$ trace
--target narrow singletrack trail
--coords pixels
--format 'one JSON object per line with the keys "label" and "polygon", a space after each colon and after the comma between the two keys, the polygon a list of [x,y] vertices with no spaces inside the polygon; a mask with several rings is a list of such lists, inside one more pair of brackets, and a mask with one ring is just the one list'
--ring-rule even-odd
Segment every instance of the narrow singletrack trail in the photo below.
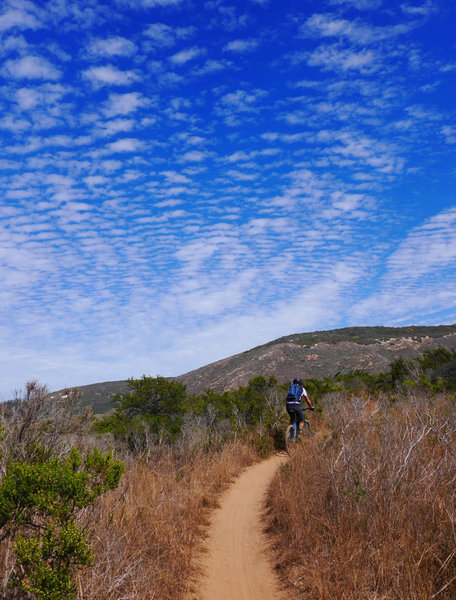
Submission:
{"label": "narrow singletrack trail", "polygon": [[276,455],[264,461],[248,467],[230,487],[222,498],[220,508],[214,512],[207,542],[207,551],[202,558],[203,575],[197,587],[197,593],[191,597],[197,600],[279,600],[283,598],[280,591],[279,584],[272,567],[267,558],[267,542],[261,518],[267,488],[277,470],[288,458],[284,455]]}

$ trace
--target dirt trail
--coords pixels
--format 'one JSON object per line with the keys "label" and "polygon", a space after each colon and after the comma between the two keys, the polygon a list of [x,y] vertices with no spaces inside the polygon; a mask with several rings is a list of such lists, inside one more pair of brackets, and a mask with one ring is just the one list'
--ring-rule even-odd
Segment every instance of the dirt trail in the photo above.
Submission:
{"label": "dirt trail", "polygon": [[222,499],[220,508],[215,511],[211,525],[207,546],[207,552],[202,559],[204,575],[193,598],[200,600],[281,600],[282,596],[280,592],[278,581],[266,555],[266,539],[262,529],[261,516],[266,490],[280,464],[287,460],[286,456],[276,455],[267,460],[247,468],[228,490]]}

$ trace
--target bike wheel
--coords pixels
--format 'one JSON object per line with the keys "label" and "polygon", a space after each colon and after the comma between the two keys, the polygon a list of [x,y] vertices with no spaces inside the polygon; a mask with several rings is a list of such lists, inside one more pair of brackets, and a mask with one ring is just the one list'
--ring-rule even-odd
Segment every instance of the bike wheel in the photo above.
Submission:
{"label": "bike wheel", "polygon": [[285,445],[287,453],[290,454],[290,452],[292,448],[296,441],[296,435],[294,426],[291,424],[287,427],[285,435]]}

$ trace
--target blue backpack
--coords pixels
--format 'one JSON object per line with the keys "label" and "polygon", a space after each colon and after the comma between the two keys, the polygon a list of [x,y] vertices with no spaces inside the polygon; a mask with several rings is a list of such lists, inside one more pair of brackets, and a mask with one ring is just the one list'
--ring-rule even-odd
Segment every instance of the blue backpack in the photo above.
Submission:
{"label": "blue backpack", "polygon": [[288,402],[296,402],[300,403],[300,400],[303,389],[299,384],[291,383],[288,392],[286,400]]}

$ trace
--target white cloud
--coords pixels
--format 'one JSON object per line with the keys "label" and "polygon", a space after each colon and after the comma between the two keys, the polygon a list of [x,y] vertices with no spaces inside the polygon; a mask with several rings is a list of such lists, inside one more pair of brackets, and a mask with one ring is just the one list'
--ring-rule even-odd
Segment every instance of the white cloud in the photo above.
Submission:
{"label": "white cloud", "polygon": [[122,119],[120,118],[107,121],[108,122],[98,123],[98,129],[102,136],[110,136],[118,134],[118,133],[131,131],[135,126],[136,122],[132,119]]}
{"label": "white cloud", "polygon": [[231,107],[238,111],[249,111],[254,110],[254,105],[267,94],[264,90],[257,89],[250,92],[243,90],[237,90],[224,95],[221,99],[221,103]]}
{"label": "white cloud", "polygon": [[5,170],[19,170],[21,166],[21,163],[19,162],[14,161],[6,159],[0,159],[0,169]]}
{"label": "white cloud", "polygon": [[123,165],[124,164],[120,161],[118,160],[114,160],[110,159],[112,160],[105,160],[101,162],[100,166],[102,170],[108,173],[112,173],[120,169]]}
{"label": "white cloud", "polygon": [[[260,157],[273,156],[277,155],[281,150],[277,148],[265,148],[261,150],[253,150],[248,153],[242,150],[233,153],[223,158],[223,160],[229,163],[235,163],[242,162],[251,161],[256,158]],[[266,136],[264,139],[268,139]]]}
{"label": "white cloud", "polygon": [[104,185],[108,184],[110,180],[103,176],[98,175],[94,176],[88,176],[84,178],[84,181],[88,187],[104,186]]}
{"label": "white cloud", "polygon": [[383,5],[383,0],[329,0],[329,3],[335,5],[350,6],[355,8],[359,10],[374,10],[378,8]]}
{"label": "white cloud", "polygon": [[350,21],[331,14],[312,14],[300,28],[300,32],[303,36],[318,37],[330,37],[345,38],[353,43],[361,45],[376,43],[382,40],[397,36],[405,33],[409,31],[413,25],[411,24],[397,24],[392,26],[376,27],[355,21]]}
{"label": "white cloud", "polygon": [[120,115],[126,115],[131,113],[148,104],[149,102],[140,92],[132,92],[131,93],[119,94],[111,93],[105,106],[103,109],[105,115],[110,117]]}
{"label": "white cloud", "polygon": [[258,47],[258,41],[253,39],[237,39],[229,42],[223,47],[223,50],[232,52],[237,53],[241,53],[248,52],[254,50]]}
{"label": "white cloud", "polygon": [[208,74],[212,74],[225,69],[231,66],[231,61],[221,60],[207,59],[203,64],[203,65],[195,69],[192,69],[191,74],[197,76],[203,76]]}
{"label": "white cloud", "polygon": [[194,26],[182,27],[171,27],[165,24],[156,22],[149,25],[144,31],[144,35],[150,39],[152,46],[160,48],[164,48],[173,46],[177,40],[183,40],[188,38],[195,34],[197,30]]}
{"label": "white cloud", "polygon": [[335,36],[346,35],[348,36],[354,25],[345,19],[337,18],[331,15],[319,14],[313,14],[300,28],[301,34],[306,34],[326,37]]}
{"label": "white cloud", "polygon": [[196,150],[192,150],[183,154],[180,160],[184,161],[185,162],[194,162],[198,163],[203,161],[208,157],[208,153],[206,152]]}
{"label": "white cloud", "polygon": [[389,277],[395,280],[414,278],[451,266],[456,265],[456,207],[442,212],[430,219],[420,227],[412,231],[407,238],[391,256],[388,261]]}
{"label": "white cloud", "polygon": [[250,160],[252,156],[250,152],[248,155],[245,151],[237,151],[225,157],[225,159],[227,162],[231,163]]}
{"label": "white cloud", "polygon": [[75,185],[75,180],[70,176],[58,174],[48,174],[45,179],[47,184],[59,186],[67,186],[69,187]]}
{"label": "white cloud", "polygon": [[16,91],[16,100],[20,109],[25,110],[32,109],[36,107],[40,100],[40,94],[36,90],[29,88],[22,88]]}
{"label": "white cloud", "polygon": [[364,49],[357,51],[341,48],[334,46],[320,46],[308,55],[307,61],[310,66],[318,66],[328,70],[339,70],[346,71],[355,70],[363,72],[372,72],[378,69],[380,65],[377,54],[372,50]]}
{"label": "white cloud", "polygon": [[[26,5],[20,8],[17,7],[7,8],[4,13],[0,15],[0,31],[5,31],[14,27],[21,29],[37,29],[41,27],[41,22],[36,17],[36,16],[26,10],[27,6]],[[27,8],[30,8],[30,3]]]}
{"label": "white cloud", "polygon": [[201,48],[197,47],[193,47],[186,49],[182,50],[169,57],[169,61],[174,64],[178,66],[183,65],[192,60],[204,54],[205,54],[205,50]]}
{"label": "white cloud", "polygon": [[166,73],[161,73],[158,77],[159,84],[164,87],[173,87],[185,82],[185,77],[173,72],[168,72]]}
{"label": "white cloud", "polygon": [[443,135],[444,135],[445,139],[448,144],[456,144],[456,127],[450,126],[446,125],[448,126],[443,126],[441,130]]}
{"label": "white cloud", "polygon": [[17,118],[11,115],[8,115],[0,119],[0,129],[3,129],[18,133],[25,131],[31,128],[31,123],[26,119]]}
{"label": "white cloud", "polygon": [[[181,307],[188,313],[193,314],[203,315],[207,317],[224,313],[228,309],[232,309],[238,306],[242,303],[258,272],[253,269],[245,269],[236,279],[228,282],[223,286],[211,286],[209,282],[205,282],[203,277],[200,279],[198,288],[190,290],[185,290],[182,285],[176,286],[174,293]],[[206,247],[205,245],[206,257],[210,257],[214,249]],[[198,251],[194,246],[193,253]]]}
{"label": "white cloud", "polygon": [[349,131],[334,132],[321,130],[318,136],[319,140],[329,142],[327,153],[332,155],[334,161],[334,155],[338,155],[358,161],[360,165],[367,165],[380,172],[386,174],[400,173],[405,165],[403,160],[394,144],[380,141],[355,132]]}
{"label": "white cloud", "polygon": [[15,99],[20,110],[31,110],[36,109],[32,116],[35,117],[35,122],[37,122],[37,117],[41,118],[44,113],[51,117],[60,117],[66,108],[60,108],[60,104],[65,96],[73,91],[71,87],[62,85],[58,83],[52,83],[48,82],[31,87],[22,87],[16,90],[15,95]]}
{"label": "white cloud", "polygon": [[131,56],[135,54],[137,50],[136,46],[132,41],[120,36],[110,37],[111,38],[93,40],[90,44],[88,49],[90,54],[101,56]]}
{"label": "white cloud", "polygon": [[375,321],[388,315],[390,322],[394,318],[407,318],[410,324],[416,318],[423,319],[423,315],[432,313],[446,307],[451,313],[456,307],[455,265],[456,261],[456,208],[451,208],[440,213],[429,219],[422,225],[411,231],[385,261],[386,271],[375,291],[369,297],[354,304],[352,311],[352,318],[358,320],[368,318]]}
{"label": "white cloud", "polygon": [[107,150],[114,153],[125,152],[135,152],[144,148],[144,142],[135,138],[123,138],[107,145]]}
{"label": "white cloud", "polygon": [[163,171],[161,174],[165,176],[168,183],[191,183],[191,179],[189,179],[186,175],[175,172],[177,171],[173,171],[167,170],[169,171]]}
{"label": "white cloud", "polygon": [[6,198],[15,199],[21,200],[25,198],[31,198],[36,196],[38,190],[30,188],[32,189],[24,190],[9,190],[6,194]]}
{"label": "white cloud", "polygon": [[48,136],[42,140],[43,146],[50,146],[65,147],[69,148],[70,147],[74,147],[76,143],[75,139],[68,135],[56,135],[52,136]]}
{"label": "white cloud", "polygon": [[[340,261],[320,275],[318,283],[312,285],[304,281],[301,286],[298,280],[293,292],[280,301],[264,305],[248,302],[249,293],[254,289],[258,291],[258,283],[267,277],[264,270],[260,273],[255,269],[246,269],[245,277],[241,276],[238,286],[234,281],[225,281],[222,287],[227,288],[228,298],[217,298],[218,287],[213,283],[199,278],[194,291],[188,289],[188,296],[184,295],[182,300],[188,297],[187,309],[198,311],[205,292],[208,296],[204,324],[192,325],[191,321],[188,328],[176,326],[180,332],[179,339],[180,351],[173,347],[174,369],[179,373],[179,358],[181,352],[183,361],[188,361],[190,357],[185,357],[188,348],[198,348],[198,359],[192,366],[193,368],[269,341],[285,334],[328,328],[336,322],[336,315],[340,313],[344,296],[354,285],[362,273],[362,267],[354,268],[349,264]],[[217,312],[217,301],[223,312]],[[192,247],[197,255],[198,247]]]}
{"label": "white cloud", "polygon": [[132,4],[137,6],[138,5],[143,6],[147,8],[162,7],[173,7],[181,4],[186,0],[132,0]]}
{"label": "white cloud", "polygon": [[162,23],[153,23],[148,26],[144,33],[147,36],[153,41],[154,45],[161,47],[168,47],[174,45],[176,38],[174,31],[171,27]]}
{"label": "white cloud", "polygon": [[11,76],[17,79],[34,79],[55,80],[60,78],[62,74],[58,69],[47,60],[41,57],[29,55],[19,59],[6,61],[4,68]]}
{"label": "white cloud", "polygon": [[428,0],[423,3],[418,5],[414,4],[401,4],[400,7],[403,12],[409,15],[416,17],[426,17],[433,13],[439,10],[438,4],[430,0]]}
{"label": "white cloud", "polygon": [[107,85],[122,86],[131,84],[139,78],[133,71],[122,71],[111,65],[104,65],[106,66],[92,67],[83,72],[83,76],[90,80],[93,86],[98,88]]}
{"label": "white cloud", "polygon": [[256,173],[248,173],[237,170],[232,169],[227,171],[227,173],[226,173],[228,177],[233,178],[239,181],[253,181],[258,178],[258,174]]}

